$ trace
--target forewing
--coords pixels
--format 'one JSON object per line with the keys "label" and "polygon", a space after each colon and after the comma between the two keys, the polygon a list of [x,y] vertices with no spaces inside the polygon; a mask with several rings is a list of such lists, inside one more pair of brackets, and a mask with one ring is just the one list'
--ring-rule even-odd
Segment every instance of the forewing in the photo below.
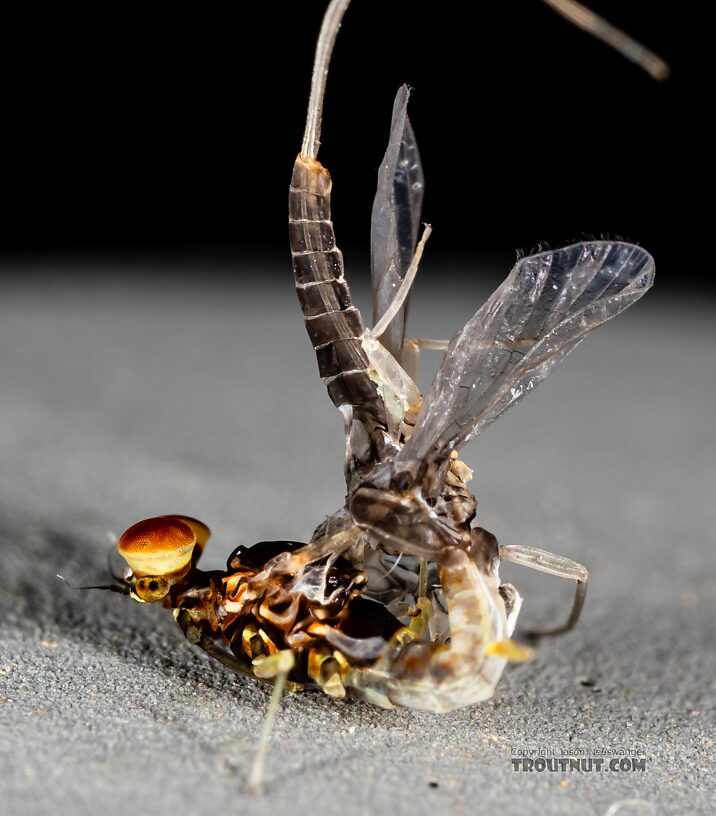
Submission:
{"label": "forewing", "polygon": [[642,296],[654,281],[654,263],[652,257],[640,247],[620,242],[599,241],[582,243],[524,258],[517,263],[508,277],[474,316],[452,339],[420,413],[414,432],[397,459],[406,469],[427,457],[440,456],[453,449],[458,449],[542,381],[578,344],[588,332],[622,311]]}
{"label": "forewing", "polygon": [[[418,235],[423,194],[423,174],[416,142],[407,114],[409,90],[405,85],[399,89],[394,102],[389,144],[379,169],[377,190],[373,205],[371,228],[371,261],[373,304],[373,324],[375,325],[387,309],[407,271],[414,253]],[[408,300],[379,339],[388,350],[399,360],[403,341]]]}

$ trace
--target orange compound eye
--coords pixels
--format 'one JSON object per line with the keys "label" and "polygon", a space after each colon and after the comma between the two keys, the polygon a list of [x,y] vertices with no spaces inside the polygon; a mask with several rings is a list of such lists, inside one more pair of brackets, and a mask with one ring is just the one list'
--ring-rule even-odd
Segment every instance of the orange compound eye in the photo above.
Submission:
{"label": "orange compound eye", "polygon": [[202,552],[211,534],[211,530],[202,522],[191,517],[175,515],[163,517],[169,519],[177,520],[189,526],[194,532],[196,539],[196,545]]}
{"label": "orange compound eye", "polygon": [[[149,575],[155,579],[163,576],[177,580],[183,576],[189,568],[194,549],[197,543],[202,547],[207,537],[208,529],[202,523],[191,519],[175,516],[166,516],[144,520],[130,527],[121,537],[118,544],[118,551],[138,579]],[[201,535],[202,541],[198,542],[197,532]]]}

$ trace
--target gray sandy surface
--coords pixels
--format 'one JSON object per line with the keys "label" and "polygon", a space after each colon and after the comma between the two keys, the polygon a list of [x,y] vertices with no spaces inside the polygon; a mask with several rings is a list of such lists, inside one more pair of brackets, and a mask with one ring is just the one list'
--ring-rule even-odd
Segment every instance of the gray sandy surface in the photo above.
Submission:
{"label": "gray sandy surface", "polygon": [[[503,541],[544,547],[589,565],[591,580],[586,609],[577,631],[540,647],[535,662],[509,666],[492,701],[447,715],[381,709],[311,693],[285,697],[275,723],[263,793],[249,797],[246,784],[269,694],[266,686],[224,670],[184,642],[169,613],[108,593],[71,591],[54,577],[58,571],[76,583],[105,582],[108,539],[140,518],[174,512],[198,516],[215,531],[205,560],[217,568],[236,544],[281,538],[306,539],[319,520],[342,504],[342,426],[317,374],[286,267],[261,272],[262,289],[204,272],[203,266],[143,270],[128,279],[122,266],[45,265],[44,271],[20,262],[10,268],[0,304],[0,811],[4,814],[292,814],[319,812],[342,814],[604,814],[615,801],[641,799],[618,813],[703,814],[714,812],[716,533],[714,324],[712,305],[654,291],[632,310],[592,335],[545,384],[465,450],[464,459],[475,468],[480,522]],[[477,276],[452,288],[417,284],[411,333],[444,337],[469,317],[487,292]],[[517,751],[640,750],[648,760],[643,772],[516,772],[510,761]],[[567,613],[573,588],[566,582],[514,567],[503,571],[526,595],[521,624],[553,623]]]}

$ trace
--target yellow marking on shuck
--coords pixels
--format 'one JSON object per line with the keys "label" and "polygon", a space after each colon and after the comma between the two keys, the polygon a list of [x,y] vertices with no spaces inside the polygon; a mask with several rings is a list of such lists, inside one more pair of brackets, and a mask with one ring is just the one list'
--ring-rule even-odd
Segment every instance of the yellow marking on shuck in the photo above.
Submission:
{"label": "yellow marking on shuck", "polygon": [[340,668],[342,673],[346,674],[351,668],[350,664],[344,655],[338,650],[333,650],[333,656]]}
{"label": "yellow marking on shuck", "polygon": [[474,475],[474,470],[458,459],[456,457],[451,464],[451,472],[465,483],[466,483],[472,480]]}
{"label": "yellow marking on shuck", "polygon": [[484,651],[486,655],[501,657],[512,662],[525,662],[534,659],[534,650],[530,647],[519,643],[511,639],[506,639],[499,641],[494,641],[486,645]]}
{"label": "yellow marking on shuck", "polygon": [[415,636],[409,628],[403,626],[395,632],[390,639],[389,644],[389,649],[394,648],[400,648],[415,640]]}
{"label": "yellow marking on shuck", "polygon": [[326,647],[320,648],[310,648],[307,664],[307,672],[309,677],[317,683],[320,683],[321,673],[321,668],[324,662],[331,656]]}
{"label": "yellow marking on shuck", "polygon": [[409,628],[411,632],[415,637],[420,639],[424,638],[428,628],[428,624],[432,610],[432,605],[428,598],[423,596],[418,598],[414,610],[411,614],[412,620],[410,621]]}

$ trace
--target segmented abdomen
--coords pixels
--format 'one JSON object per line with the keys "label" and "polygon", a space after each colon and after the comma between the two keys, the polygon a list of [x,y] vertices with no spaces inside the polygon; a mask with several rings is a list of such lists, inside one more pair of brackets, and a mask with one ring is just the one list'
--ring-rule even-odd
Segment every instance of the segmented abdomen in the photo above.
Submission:
{"label": "segmented abdomen", "polygon": [[330,219],[330,194],[332,183],[328,171],[316,160],[298,155],[294,166],[289,194],[289,232],[296,288],[309,336],[316,352],[320,375],[324,380],[331,398],[337,407],[347,405],[366,408],[378,422],[382,420],[383,408],[376,384],[368,375],[369,361],[359,341],[365,329],[360,313],[352,304],[348,287],[343,275],[343,255],[336,246],[333,225]]}

